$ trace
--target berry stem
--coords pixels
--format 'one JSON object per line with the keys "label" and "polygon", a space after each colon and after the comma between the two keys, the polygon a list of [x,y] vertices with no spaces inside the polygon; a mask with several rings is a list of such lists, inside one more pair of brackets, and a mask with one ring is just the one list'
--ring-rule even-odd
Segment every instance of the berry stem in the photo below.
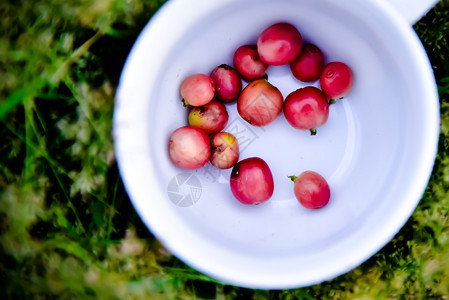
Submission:
{"label": "berry stem", "polygon": [[190,105],[188,101],[186,99],[182,99],[183,106],[186,107]]}
{"label": "berry stem", "polygon": [[286,176],[289,178],[294,182],[296,182],[298,178],[298,177],[293,175],[291,176]]}

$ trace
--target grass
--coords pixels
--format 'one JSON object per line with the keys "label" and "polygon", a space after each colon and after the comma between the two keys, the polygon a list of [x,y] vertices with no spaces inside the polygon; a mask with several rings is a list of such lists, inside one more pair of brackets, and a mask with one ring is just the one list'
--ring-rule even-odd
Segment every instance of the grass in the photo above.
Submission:
{"label": "grass", "polygon": [[433,66],[440,93],[442,123],[438,155],[427,190],[412,217],[394,239],[372,258],[354,270],[331,281],[305,288],[281,291],[250,290],[222,284],[189,268],[166,251],[141,222],[132,207],[122,185],[115,162],[111,133],[114,96],[122,66],[133,43],[143,26],[164,1],[153,0],[141,1],[137,0],[15,1],[0,1],[0,135],[2,139],[0,146],[0,287],[4,299],[139,299],[143,298],[260,299],[434,298],[449,298],[449,121],[449,1],[443,0],[414,27],[425,47]]}

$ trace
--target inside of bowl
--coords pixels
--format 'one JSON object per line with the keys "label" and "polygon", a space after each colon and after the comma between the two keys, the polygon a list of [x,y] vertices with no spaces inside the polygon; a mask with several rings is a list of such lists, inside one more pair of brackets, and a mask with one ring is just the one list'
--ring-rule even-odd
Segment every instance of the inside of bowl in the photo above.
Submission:
{"label": "inside of bowl", "polygon": [[[418,73],[422,66],[411,47],[417,42],[410,31],[405,31],[384,10],[369,1],[350,5],[345,0],[340,4],[329,1],[226,1],[220,5],[210,5],[199,16],[181,16],[186,4],[174,5],[159,17],[176,21],[176,13],[189,22],[172,25],[161,40],[141,42],[148,53],[140,58],[139,75],[134,77],[134,86],[147,85],[132,97],[141,98],[142,106],[138,110],[145,118],[140,124],[146,126],[138,140],[144,147],[144,151],[137,151],[139,174],[130,185],[141,191],[130,194],[138,212],[156,235],[170,250],[200,271],[235,284],[256,287],[281,287],[318,282],[333,277],[355,266],[375,252],[398,231],[417,204],[429,176],[435,140],[427,144],[431,112],[423,97],[436,97],[428,92],[434,87],[423,84],[429,74]],[[265,127],[254,127],[245,122],[237,113],[236,104],[228,104],[229,122],[225,130],[234,134],[239,139],[241,159],[257,156],[265,160],[273,173],[275,185],[273,197],[266,203],[255,206],[245,206],[234,199],[229,186],[230,170],[218,170],[209,163],[201,169],[193,171],[179,169],[170,162],[167,151],[169,135],[177,128],[187,124],[187,110],[182,104],[179,92],[180,81],[192,73],[209,73],[215,67],[224,63],[231,65],[234,51],[243,44],[256,44],[257,36],[269,25],[280,21],[291,23],[299,29],[305,42],[316,44],[325,54],[325,62],[342,61],[353,69],[355,81],[351,94],[331,105],[328,123],[319,128],[316,136],[290,127],[282,113],[272,124]],[[304,209],[293,196],[293,184],[287,176],[297,175],[306,169],[321,173],[328,181],[331,189],[331,200],[327,206],[318,210]],[[284,97],[294,90],[309,85],[319,86],[319,82],[303,83],[293,77],[288,66],[269,66],[268,80],[280,89]],[[163,54],[151,50],[158,47],[166,50]]]}

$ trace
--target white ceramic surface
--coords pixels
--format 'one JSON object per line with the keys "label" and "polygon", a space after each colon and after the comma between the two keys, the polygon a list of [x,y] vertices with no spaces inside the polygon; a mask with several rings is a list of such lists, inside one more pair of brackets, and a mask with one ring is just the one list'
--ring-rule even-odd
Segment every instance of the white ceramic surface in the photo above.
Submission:
{"label": "white ceramic surface", "polygon": [[[227,283],[252,288],[281,289],[305,286],[329,280],[358,266],[388,243],[409,218],[421,198],[430,176],[437,149],[439,130],[439,105],[435,82],[425,51],[410,26],[393,7],[382,1],[280,0],[226,0],[220,1],[196,0],[194,8],[192,0],[176,0],[166,3],[144,29],[135,44],[124,67],[117,95],[114,119],[114,136],[118,164],[127,191],[135,208],[152,233],[176,256],[197,270]],[[230,118],[227,130],[236,134],[241,146],[241,159],[256,156],[263,158],[271,168],[275,183],[274,196],[267,202],[257,206],[245,206],[233,198],[229,186],[230,170],[218,171],[209,164],[195,172],[174,167],[167,154],[168,140],[172,131],[186,124],[186,110],[182,105],[179,93],[179,86],[184,77],[197,72],[208,73],[216,66],[223,63],[232,64],[232,54],[239,45],[255,43],[258,35],[264,28],[280,20],[296,25],[306,42],[312,42],[323,50],[327,62],[338,60],[345,62],[353,69],[355,78],[354,88],[346,98],[331,106],[329,121],[313,136],[290,127],[282,114],[275,122],[264,128],[251,127],[238,116],[235,104],[227,105]],[[294,197],[292,182],[286,177],[309,169],[321,173],[329,182],[332,194],[330,203],[321,210],[308,210],[300,206]],[[294,79],[287,66],[269,67],[269,81],[278,87],[285,97],[289,92],[306,85]]]}
{"label": "white ceramic surface", "polygon": [[434,6],[440,1],[438,0],[385,0],[392,4],[403,17],[407,21],[411,24],[415,23],[423,16]]}

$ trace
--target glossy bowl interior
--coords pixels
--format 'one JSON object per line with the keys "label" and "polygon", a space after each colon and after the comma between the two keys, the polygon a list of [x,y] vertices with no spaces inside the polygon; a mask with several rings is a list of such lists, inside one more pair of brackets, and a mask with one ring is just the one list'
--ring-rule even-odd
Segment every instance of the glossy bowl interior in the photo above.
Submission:
{"label": "glossy bowl interior", "polygon": [[[409,25],[389,6],[380,1],[359,1],[251,0],[199,1],[194,10],[190,1],[178,0],[166,3],[144,29],[132,50],[123,71],[118,91],[114,119],[114,137],[118,163],[128,193],[137,211],[151,232],[176,256],[197,270],[227,283],[251,288],[280,289],[305,286],[331,279],[354,268],[378,251],[396,234],[413,212],[427,184],[435,158],[439,131],[439,105],[433,74],[423,47]],[[242,44],[255,44],[258,35],[268,26],[279,21],[291,23],[299,29],[305,42],[311,42],[323,50],[326,62],[338,60],[346,63],[353,69],[355,80],[352,93],[330,108],[330,120],[313,135],[290,127],[282,114],[271,124],[263,128],[250,126],[238,116],[235,103],[227,106],[230,117],[226,130],[236,135],[240,143],[241,159],[254,156],[262,157],[268,164],[274,176],[275,190],[272,199],[258,206],[245,206],[233,198],[229,185],[230,170],[219,171],[209,164],[197,171],[182,170],[171,164],[168,155],[168,139],[173,130],[187,124],[186,111],[181,102],[178,86],[185,77],[194,73],[209,73],[214,67],[224,63],[231,64],[234,51]],[[286,175],[296,175],[305,170],[315,170],[328,180],[332,194],[330,202],[324,209],[308,210],[300,206],[293,194],[293,185]],[[293,78],[288,66],[271,66],[268,71],[269,81],[280,89],[284,97],[294,90],[307,85]]]}

